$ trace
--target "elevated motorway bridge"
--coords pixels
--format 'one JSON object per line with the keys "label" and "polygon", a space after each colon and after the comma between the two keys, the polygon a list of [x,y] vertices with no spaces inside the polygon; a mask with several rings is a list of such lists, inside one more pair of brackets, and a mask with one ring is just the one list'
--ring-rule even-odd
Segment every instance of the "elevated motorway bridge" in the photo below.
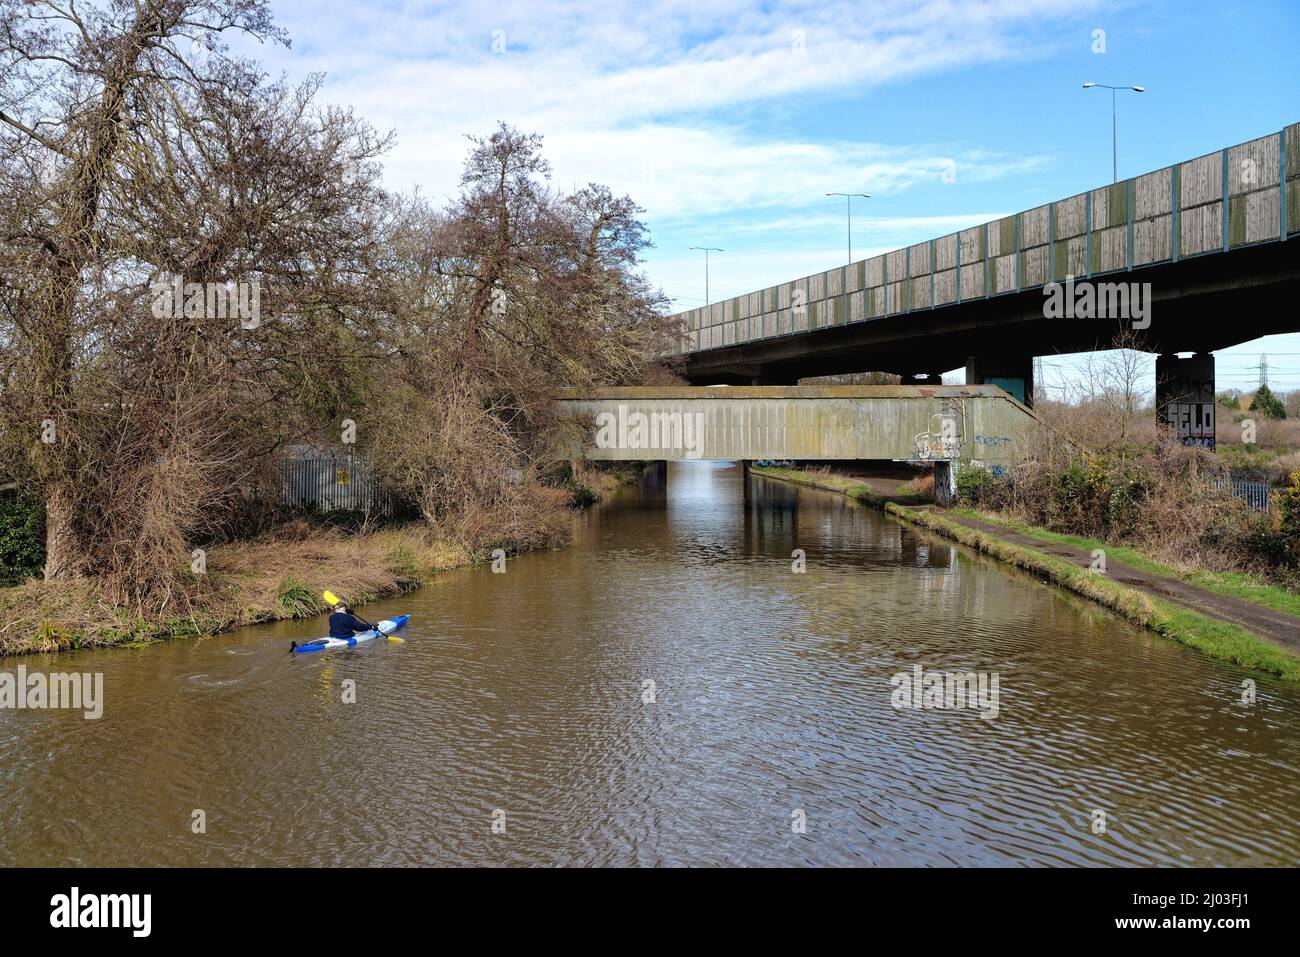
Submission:
{"label": "elevated motorway bridge", "polygon": [[1117,333],[1130,329],[1157,358],[1157,398],[1162,415],[1192,444],[1214,444],[1214,350],[1270,334],[1300,330],[1300,123],[1260,138],[958,232],[678,314],[685,327],[685,374],[693,384],[789,385],[807,377],[878,370],[900,374],[903,383],[936,382],[941,371],[964,365],[968,384],[995,384],[1025,404],[1033,402],[1033,357],[1111,348]]}

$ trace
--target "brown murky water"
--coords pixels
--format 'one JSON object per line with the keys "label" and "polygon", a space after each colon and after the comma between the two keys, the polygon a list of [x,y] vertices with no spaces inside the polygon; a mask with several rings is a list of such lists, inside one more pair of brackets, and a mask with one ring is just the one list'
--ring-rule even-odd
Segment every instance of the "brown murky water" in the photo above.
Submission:
{"label": "brown murky water", "polygon": [[[265,626],[210,640],[25,661],[28,668],[104,672],[106,709],[98,722],[70,712],[0,711],[0,865],[656,864],[1125,865],[1296,864],[1300,859],[1300,689],[1259,676],[1256,704],[1240,704],[1245,672],[1135,630],[1099,609],[832,495],[753,478],[746,496],[738,465],[676,464],[586,515],[574,548],[512,559],[504,575],[480,567],[449,574],[421,592],[362,610],[369,619],[410,611],[406,641],[296,659],[286,653],[290,639],[319,635],[321,622]],[[930,670],[998,673],[998,717],[985,721],[976,710],[895,709],[890,678],[919,664]],[[342,703],[344,680],[355,680],[356,704]],[[192,833],[194,810],[206,812],[206,834]],[[805,550],[806,572],[792,572],[793,549]],[[1106,833],[1094,833],[1094,811],[1107,813]]]}

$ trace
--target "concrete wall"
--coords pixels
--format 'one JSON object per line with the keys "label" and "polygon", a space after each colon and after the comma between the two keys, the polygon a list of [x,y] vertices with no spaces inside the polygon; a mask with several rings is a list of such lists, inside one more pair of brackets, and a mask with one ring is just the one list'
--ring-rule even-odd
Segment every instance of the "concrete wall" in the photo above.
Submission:
{"label": "concrete wall", "polygon": [[990,386],[852,386],[848,387],[692,387],[607,389],[581,395],[564,394],[559,404],[583,420],[588,434],[579,454],[594,460],[752,460],[756,459],[954,461],[995,465],[1011,460],[1033,418],[1031,413],[1001,390]]}

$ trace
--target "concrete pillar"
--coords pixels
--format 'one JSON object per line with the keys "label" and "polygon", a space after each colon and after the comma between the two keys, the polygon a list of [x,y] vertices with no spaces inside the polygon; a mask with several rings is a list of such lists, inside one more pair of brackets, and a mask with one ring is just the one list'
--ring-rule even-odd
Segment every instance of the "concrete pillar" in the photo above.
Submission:
{"label": "concrete pillar", "polygon": [[1033,370],[1033,357],[1028,355],[1002,354],[990,354],[968,357],[966,365],[966,384],[987,384],[997,386],[1027,406],[1032,406],[1034,389]]}
{"label": "concrete pillar", "polygon": [[1173,354],[1158,355],[1156,361],[1156,408],[1161,421],[1173,428],[1186,445],[1215,450],[1215,359],[1211,353],[1198,353],[1188,358],[1180,358]]}
{"label": "concrete pillar", "polygon": [[936,504],[946,507],[951,507],[957,503],[956,477],[959,466],[955,461],[942,460],[935,462],[934,471],[934,492]]}

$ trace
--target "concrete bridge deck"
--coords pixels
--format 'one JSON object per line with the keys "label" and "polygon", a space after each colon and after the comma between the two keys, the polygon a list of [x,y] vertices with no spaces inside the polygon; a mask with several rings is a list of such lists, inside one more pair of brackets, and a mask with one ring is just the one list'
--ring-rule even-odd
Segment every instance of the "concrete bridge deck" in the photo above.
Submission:
{"label": "concrete bridge deck", "polygon": [[925,461],[995,465],[1011,460],[1034,420],[1032,412],[996,386],[926,386],[770,387],[636,387],[560,393],[560,405],[589,424],[581,455],[594,460],[757,460],[761,459]]}

